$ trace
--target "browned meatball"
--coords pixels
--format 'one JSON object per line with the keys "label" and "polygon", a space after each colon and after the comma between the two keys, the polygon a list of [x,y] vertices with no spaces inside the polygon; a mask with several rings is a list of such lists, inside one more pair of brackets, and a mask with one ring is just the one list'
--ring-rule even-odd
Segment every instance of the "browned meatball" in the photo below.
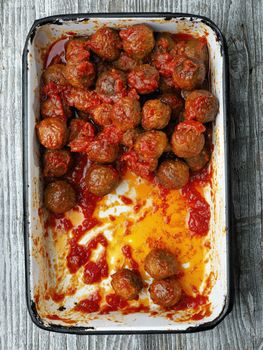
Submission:
{"label": "browned meatball", "polygon": [[193,39],[187,40],[180,40],[176,42],[175,47],[175,52],[179,55],[184,55],[192,59],[195,59],[201,61],[206,64],[208,63],[208,51],[206,43],[206,40],[191,38]]}
{"label": "browned meatball", "polygon": [[121,97],[126,95],[126,78],[124,73],[120,71],[115,69],[111,69],[102,73],[98,78],[96,84],[96,90],[97,92],[105,102],[110,103],[108,102],[113,102],[117,100]]}
{"label": "browned meatball", "polygon": [[158,99],[153,99],[155,100],[150,100],[146,101],[143,107],[142,112],[142,124],[143,128],[147,130],[158,129],[162,129],[167,126],[170,120],[171,114],[171,109],[169,105],[162,102]]}
{"label": "browned meatball", "polygon": [[205,130],[204,126],[198,122],[190,121],[188,122],[182,122],[177,125],[173,133],[171,141],[172,148],[174,153],[179,157],[185,158],[194,157],[198,155],[204,147],[205,139],[203,133]]}
{"label": "browned meatball", "polygon": [[178,118],[181,111],[182,111],[184,103],[183,104],[183,100],[181,97],[174,93],[164,93],[159,97],[160,101],[168,105],[172,110],[172,117],[174,118]]}
{"label": "browned meatball", "polygon": [[134,60],[134,59],[130,57],[124,52],[122,52],[118,60],[117,60],[112,63],[115,68],[121,70],[125,72],[127,72],[133,69],[140,64],[141,64],[141,61]]}
{"label": "browned meatball", "polygon": [[156,68],[148,64],[144,64],[136,67],[128,74],[128,83],[131,88],[135,88],[138,93],[141,94],[148,94],[154,91],[158,88],[159,78],[159,74]]}
{"label": "browned meatball", "polygon": [[112,278],[111,284],[116,294],[127,300],[130,300],[136,298],[140,292],[143,287],[143,283],[141,278],[138,273],[128,269],[121,269],[111,276]]}
{"label": "browned meatball", "polygon": [[218,111],[218,106],[219,108],[218,102],[216,98],[213,94],[206,90],[195,90],[188,94],[186,99],[185,106],[185,118],[190,120],[194,119],[202,123],[210,122],[214,120]]}
{"label": "browned meatball", "polygon": [[118,155],[118,152],[119,148],[117,144],[112,144],[110,143],[106,140],[101,139],[97,137],[95,140],[90,143],[87,149],[88,158],[92,161],[100,163],[111,163],[115,161]]}
{"label": "browned meatball", "polygon": [[45,190],[44,197],[44,202],[47,209],[54,213],[55,213],[59,214],[64,213],[74,207],[76,203],[76,195],[74,190],[70,184],[65,181],[58,180],[58,181],[53,182],[48,184]]}
{"label": "browned meatball", "polygon": [[152,277],[159,280],[159,279],[163,279],[175,275],[177,271],[177,264],[174,255],[169,251],[165,249],[161,249],[155,248],[157,249],[154,249],[146,256],[145,260],[144,267],[147,273]]}
{"label": "browned meatball", "polygon": [[189,179],[189,169],[187,165],[182,161],[178,160],[164,160],[166,161],[162,162],[158,169],[157,174],[157,178],[161,184],[165,187],[169,189],[179,189],[186,185]]}
{"label": "browned meatball", "polygon": [[62,101],[60,97],[61,96],[55,95],[51,97],[50,97],[45,100],[41,102],[40,111],[41,115],[43,118],[56,117],[67,120],[66,119],[66,117]]}
{"label": "browned meatball", "polygon": [[210,156],[209,152],[206,147],[204,147],[200,154],[197,155],[197,156],[189,158],[185,158],[186,163],[193,172],[198,171],[205,167],[205,165],[209,162],[210,158]]}
{"label": "browned meatball", "polygon": [[157,35],[156,44],[156,48],[161,51],[170,51],[175,47],[175,43],[171,35],[171,34],[163,32],[164,33],[158,33]]}
{"label": "browned meatball", "polygon": [[134,145],[138,136],[141,134],[141,130],[137,129],[130,129],[125,132],[124,133],[122,137],[121,144],[129,148],[132,148]]}
{"label": "browned meatball", "polygon": [[87,61],[83,61],[78,63],[74,62],[68,62],[66,66],[65,67],[65,76],[68,82],[73,86],[77,88],[82,88],[86,89],[90,87],[93,83],[95,78],[95,68],[93,64],[91,62]]}
{"label": "browned meatball", "polygon": [[182,294],[182,290],[179,283],[177,281],[175,277],[171,277],[166,279],[154,281],[151,285],[149,289],[150,295],[154,303],[164,307],[170,307],[178,303],[180,299]]}
{"label": "browned meatball", "polygon": [[43,72],[42,77],[42,83],[45,85],[51,82],[53,82],[57,84],[64,85],[68,82],[67,81],[65,77],[65,65],[61,64],[55,64],[50,66]]}
{"label": "browned meatball", "polygon": [[121,36],[124,51],[130,56],[135,59],[142,59],[146,57],[150,53],[154,47],[155,43],[153,32],[151,28],[144,24],[138,24],[129,27],[120,31],[120,38]]}
{"label": "browned meatball", "polygon": [[45,148],[52,149],[58,149],[62,148],[65,144],[67,139],[67,127],[65,122],[58,118],[46,118],[38,123],[36,126],[37,133],[39,141]]}
{"label": "browned meatball", "polygon": [[166,147],[168,142],[167,137],[165,133],[161,131],[157,131],[153,130],[154,131],[147,131],[138,136],[138,137],[135,143],[134,148],[140,159],[147,161],[148,160],[153,158],[154,159],[159,158],[164,151]]}
{"label": "browned meatball", "polygon": [[112,124],[111,117],[112,109],[112,105],[106,103],[102,103],[101,105],[97,107],[91,112],[92,118],[93,121],[97,124],[101,126],[105,126],[110,125]]}
{"label": "browned meatball", "polygon": [[176,58],[176,62],[175,67],[173,73],[173,78],[175,85],[182,89],[188,90],[192,90],[202,85],[204,81],[206,73],[205,65],[201,62],[194,59],[187,58],[187,57],[180,56]]}
{"label": "browned meatball", "polygon": [[113,107],[111,115],[111,119],[114,125],[123,131],[133,128],[139,124],[141,117],[140,103],[136,100],[128,96],[121,99],[113,105]]}
{"label": "browned meatball", "polygon": [[51,177],[59,177],[65,175],[68,170],[69,166],[71,162],[71,155],[69,151],[65,150],[48,150],[44,152],[43,163],[43,172],[44,176]]}
{"label": "browned meatball", "polygon": [[80,63],[80,62],[89,60],[90,56],[90,52],[88,50],[88,46],[89,42],[88,41],[88,37],[80,36],[79,37],[75,37],[69,40],[66,45],[66,51],[65,56],[67,63],[71,62]]}
{"label": "browned meatball", "polygon": [[107,61],[113,61],[117,59],[120,55],[120,50],[122,46],[120,38],[118,32],[115,30],[107,27],[103,27],[99,29],[90,37],[89,44],[90,49],[98,55],[98,56]]}
{"label": "browned meatball", "polygon": [[119,181],[119,175],[116,169],[111,166],[105,165],[92,165],[89,169],[85,178],[85,182],[88,190],[92,193],[99,196],[103,196],[111,192],[117,185]]}

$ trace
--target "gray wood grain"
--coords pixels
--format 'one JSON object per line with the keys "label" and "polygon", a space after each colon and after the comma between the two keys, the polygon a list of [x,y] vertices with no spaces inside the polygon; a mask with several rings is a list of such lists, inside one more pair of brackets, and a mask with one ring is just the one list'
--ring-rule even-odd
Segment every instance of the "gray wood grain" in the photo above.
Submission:
{"label": "gray wood grain", "polygon": [[[263,93],[263,4],[261,0],[180,0],[176,1],[168,0],[96,0],[77,1],[71,0],[0,0],[0,157],[1,161],[0,172],[0,210],[1,229],[0,262],[0,350],[36,349],[43,350],[102,349],[113,350],[132,349],[161,349],[166,350],[179,349],[240,350],[263,349],[263,261],[262,257],[263,187]],[[26,35],[35,18],[56,14],[83,12],[114,12],[117,11],[137,12],[150,11],[190,12],[210,17],[222,30],[226,37],[229,47],[231,88],[231,161],[233,202],[235,221],[235,244],[233,255],[235,252],[235,303],[232,313],[214,330],[203,333],[184,335],[139,335],[107,336],[79,336],[55,334],[43,331],[33,325],[26,310],[25,301],[22,194],[22,142],[21,99],[21,55]]]}

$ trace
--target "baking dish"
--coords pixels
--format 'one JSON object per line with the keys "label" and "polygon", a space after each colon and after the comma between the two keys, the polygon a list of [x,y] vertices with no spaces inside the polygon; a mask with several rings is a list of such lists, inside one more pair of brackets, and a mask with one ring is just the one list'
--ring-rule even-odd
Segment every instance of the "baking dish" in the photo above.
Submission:
{"label": "baking dish", "polygon": [[[105,333],[119,333],[190,332],[204,330],[214,327],[230,310],[231,301],[229,248],[230,246],[228,168],[228,154],[227,150],[228,138],[227,111],[228,85],[226,47],[222,35],[216,26],[209,20],[203,17],[186,14],[148,14],[86,14],[54,16],[38,20],[33,24],[26,41],[23,57],[23,112],[24,134],[24,188],[25,226],[26,279],[28,308],[32,319],[39,327],[53,331],[84,334]],[[56,258],[56,253],[48,239],[43,239],[43,223],[40,216],[42,186],[39,162],[39,147],[36,139],[34,126],[39,114],[39,82],[43,63],[41,55],[44,48],[63,35],[70,33],[82,34],[88,33],[105,24],[112,27],[121,27],[137,23],[148,23],[155,31],[186,32],[193,35],[206,36],[208,44],[210,63],[210,73],[211,91],[219,98],[220,108],[213,130],[213,140],[214,148],[212,160],[213,174],[212,183],[213,193],[208,195],[212,213],[211,225],[209,235],[213,243],[211,254],[206,265],[207,270],[216,274],[216,280],[209,296],[212,311],[210,315],[201,319],[181,322],[175,319],[168,318],[161,314],[152,316],[143,312],[124,315],[117,312],[111,315],[98,315],[94,318],[88,318],[69,322],[61,317],[45,318],[37,309],[36,290],[43,281],[47,281],[51,278],[48,273],[50,262],[36,248],[36,242],[40,241],[46,254]],[[44,308],[50,308],[50,314],[54,315],[54,305],[46,303]]]}

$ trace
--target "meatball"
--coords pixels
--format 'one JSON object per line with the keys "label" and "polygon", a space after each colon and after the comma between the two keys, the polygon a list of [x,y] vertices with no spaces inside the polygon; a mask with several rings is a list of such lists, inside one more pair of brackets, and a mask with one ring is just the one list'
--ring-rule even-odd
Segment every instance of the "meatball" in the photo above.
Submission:
{"label": "meatball", "polygon": [[50,97],[49,97],[45,100],[41,102],[40,111],[41,115],[43,118],[56,117],[66,120],[67,116],[65,112],[67,112],[67,108],[64,108],[64,106],[61,97],[58,95],[54,95]]}
{"label": "meatball", "polygon": [[118,60],[117,60],[112,63],[115,68],[121,70],[125,72],[127,72],[133,69],[137,66],[138,66],[140,61],[135,60],[127,55],[125,52],[122,52]]}
{"label": "meatball", "polygon": [[186,99],[185,106],[185,118],[190,120],[194,119],[202,123],[210,122],[214,120],[218,111],[218,106],[219,108],[218,102],[216,98],[213,94],[208,91],[204,90],[196,90],[188,94]]}
{"label": "meatball", "polygon": [[60,85],[64,85],[68,82],[67,81],[65,77],[65,65],[61,64],[55,64],[50,66],[43,72],[42,77],[42,83],[45,85],[51,82],[53,82]]}
{"label": "meatball", "polygon": [[171,107],[172,112],[172,116],[174,119],[179,117],[179,115],[183,108],[183,101],[181,97],[174,93],[164,93],[159,97],[160,101],[166,104]]}
{"label": "meatball", "polygon": [[88,158],[92,161],[100,163],[111,163],[115,161],[118,155],[118,152],[119,148],[117,144],[112,144],[110,143],[106,140],[101,139],[97,137],[94,141],[91,142],[87,148],[87,152]]}
{"label": "meatball", "polygon": [[142,132],[138,129],[129,129],[124,133],[122,137],[121,144],[129,148],[132,148],[134,145],[137,138],[141,133]]}
{"label": "meatball", "polygon": [[119,58],[120,54],[120,50],[122,46],[120,38],[118,33],[116,30],[106,27],[104,27],[99,29],[90,37],[89,44],[90,49],[98,55],[98,56],[107,61],[113,61]]}
{"label": "meatball", "polygon": [[155,43],[153,32],[151,28],[144,24],[136,24],[138,25],[131,26],[126,29],[122,29],[120,32],[120,38],[121,36],[124,51],[131,57],[135,59],[142,59],[146,57],[150,53],[154,47]]}
{"label": "meatball", "polygon": [[156,129],[162,129],[167,126],[170,120],[171,114],[171,109],[169,105],[162,102],[158,99],[153,99],[155,100],[150,100],[146,101],[143,107],[142,112],[142,124],[143,128],[147,130]]}
{"label": "meatball", "polygon": [[165,133],[161,131],[157,131],[153,130],[154,131],[147,131],[138,136],[138,137],[135,143],[134,148],[140,159],[146,161],[153,158],[155,159],[160,157],[164,151],[166,147],[168,142],[167,137]]}
{"label": "meatball", "polygon": [[175,85],[182,89],[188,90],[192,90],[202,85],[204,81],[206,73],[205,65],[201,62],[195,59],[191,59],[183,56],[176,57],[176,63],[173,72],[173,78]]}
{"label": "meatball", "polygon": [[177,271],[177,264],[174,255],[169,251],[165,249],[154,249],[146,256],[145,260],[144,267],[147,273],[152,277],[159,280],[159,279],[163,279],[175,275]]}
{"label": "meatball", "polygon": [[47,209],[54,213],[59,214],[65,213],[67,211],[74,207],[76,203],[76,195],[74,190],[70,184],[65,181],[58,180],[58,181],[53,182],[48,184],[45,190],[44,195],[44,202]]}
{"label": "meatball", "polygon": [[65,99],[68,105],[77,109],[85,113],[91,113],[91,111],[99,105],[101,104],[101,99],[95,91],[89,91],[84,89],[71,87],[65,91],[64,94]]}
{"label": "meatball", "polygon": [[111,69],[102,73],[98,78],[96,84],[96,90],[97,92],[105,102],[110,103],[108,102],[113,102],[117,100],[121,97],[126,95],[126,78],[124,73],[120,71],[115,69]]}
{"label": "meatball", "polygon": [[68,65],[69,62],[74,63],[72,62],[78,63],[89,60],[90,56],[90,52],[88,50],[88,38],[86,37],[76,37],[72,39],[71,39],[67,42],[66,49],[65,57]]}
{"label": "meatball", "polygon": [[175,46],[175,50],[178,55],[184,55],[192,59],[195,59],[201,61],[206,64],[208,63],[208,51],[206,43],[206,40],[202,40],[193,38],[189,40],[180,40],[176,42]]}
{"label": "meatball", "polygon": [[140,103],[136,100],[128,96],[121,99],[113,105],[111,116],[112,123],[121,130],[123,131],[127,131],[129,129],[133,128],[139,124],[140,123],[141,115]]}
{"label": "meatball", "polygon": [[72,119],[71,123],[70,124],[70,130],[69,139],[70,143],[68,144],[69,148],[70,146],[71,152],[86,152],[87,149],[91,142],[94,140],[95,132],[94,128],[92,124],[81,119]]}
{"label": "meatball", "polygon": [[136,298],[140,292],[143,287],[143,283],[141,278],[139,274],[131,270],[127,269],[121,269],[111,276],[112,278],[111,284],[116,294],[123,298],[127,300],[130,300]]}
{"label": "meatball", "polygon": [[200,154],[197,155],[197,156],[189,158],[185,158],[186,163],[193,172],[198,171],[205,167],[207,163],[208,163],[210,159],[210,155],[209,152],[206,147],[204,147]]}
{"label": "meatball", "polygon": [[175,43],[171,35],[171,34],[163,32],[164,33],[159,33],[157,34],[156,45],[157,50],[164,51],[164,52],[167,51],[169,52],[170,51],[175,47]]}
{"label": "meatball", "polygon": [[67,127],[65,122],[58,118],[46,118],[38,123],[36,126],[37,133],[39,141],[45,148],[52,149],[58,149],[62,148],[65,144],[67,139]]}
{"label": "meatball", "polygon": [[141,94],[148,94],[154,91],[158,88],[159,78],[159,74],[156,68],[148,64],[144,64],[134,68],[128,75],[128,83],[131,88],[135,88],[138,93]]}
{"label": "meatball", "polygon": [[161,184],[165,187],[169,189],[179,189],[186,185],[189,179],[189,169],[187,165],[182,161],[178,160],[164,160],[166,161],[162,162],[158,169],[157,174],[157,178]]}
{"label": "meatball", "polygon": [[157,168],[158,164],[158,159],[154,158],[149,158],[145,160],[139,157],[139,155],[133,150],[129,150],[122,155],[121,159],[122,163],[123,161],[129,170],[130,169],[133,172],[139,176],[143,178],[148,179],[152,172]]}
{"label": "meatball", "polygon": [[200,153],[204,146],[205,140],[203,133],[205,130],[204,126],[201,123],[192,121],[188,122],[182,122],[177,125],[173,133],[171,141],[172,149],[176,156],[184,158],[188,158],[197,156]]}
{"label": "meatball", "polygon": [[85,178],[85,182],[88,190],[92,193],[98,196],[103,196],[111,192],[117,185],[119,181],[119,175],[116,169],[115,170],[112,166],[104,165],[92,165],[89,169]]}
{"label": "meatball", "polygon": [[96,108],[91,112],[92,118],[92,119],[97,125],[104,126],[110,125],[112,124],[111,117],[112,109],[112,105],[106,103],[102,103],[101,105]]}
{"label": "meatball", "polygon": [[178,303],[180,299],[182,294],[182,290],[180,286],[175,277],[171,277],[166,279],[154,281],[151,285],[149,289],[150,295],[154,303],[164,307],[170,307]]}
{"label": "meatball", "polygon": [[43,163],[43,172],[44,176],[49,177],[59,177],[65,175],[67,172],[71,162],[71,155],[69,151],[65,150],[48,150],[44,152]]}
{"label": "meatball", "polygon": [[66,66],[65,67],[65,76],[68,82],[73,86],[77,88],[82,88],[86,89],[90,87],[93,83],[95,78],[95,68],[93,64],[91,62],[87,61],[83,61],[78,63],[74,62],[68,62]]}

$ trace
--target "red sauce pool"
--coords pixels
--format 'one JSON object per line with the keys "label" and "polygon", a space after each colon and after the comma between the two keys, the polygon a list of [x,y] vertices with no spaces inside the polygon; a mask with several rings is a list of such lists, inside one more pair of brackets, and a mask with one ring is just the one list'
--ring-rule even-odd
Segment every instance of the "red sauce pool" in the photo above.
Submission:
{"label": "red sauce pool", "polygon": [[208,300],[208,296],[198,295],[196,297],[188,296],[190,295],[183,294],[180,301],[171,309],[176,310],[195,309],[196,309],[200,306],[207,304]]}
{"label": "red sauce pool", "polygon": [[97,262],[89,261],[87,263],[84,267],[84,273],[83,280],[84,278],[84,283],[89,284],[100,282],[102,279],[107,277],[108,275],[108,265],[106,259],[106,254],[104,253],[100,259]]}
{"label": "red sauce pool", "polygon": [[205,199],[197,189],[196,187],[201,184],[203,185],[207,183],[211,180],[211,172],[207,167],[200,172],[193,175],[190,180],[188,184],[184,186],[182,190],[182,194],[189,206],[190,210],[188,224],[189,229],[193,235],[204,236],[208,234],[211,215],[210,206]]}
{"label": "red sauce pool", "polygon": [[81,300],[75,307],[74,309],[77,311],[78,311],[86,313],[91,313],[99,311],[100,307],[101,295],[97,292],[92,295],[89,296],[89,298]]}
{"label": "red sauce pool", "polygon": [[188,40],[196,39],[200,41],[201,42],[206,45],[207,44],[207,40],[205,36],[199,37],[197,38],[190,34],[184,33],[179,33],[181,32],[174,34],[172,36],[175,41],[190,41]]}
{"label": "red sauce pool", "polygon": [[100,313],[101,314],[106,314],[113,311],[118,311],[116,310],[122,309],[128,306],[128,304],[126,300],[115,294],[108,294],[110,295],[106,295],[106,299],[107,305],[103,307]]}
{"label": "red sauce pool", "polygon": [[69,38],[61,38],[56,41],[50,46],[46,57],[45,68],[46,68],[50,65],[56,63],[61,63],[65,64],[66,63],[65,56],[65,48],[67,41],[68,43]]}

